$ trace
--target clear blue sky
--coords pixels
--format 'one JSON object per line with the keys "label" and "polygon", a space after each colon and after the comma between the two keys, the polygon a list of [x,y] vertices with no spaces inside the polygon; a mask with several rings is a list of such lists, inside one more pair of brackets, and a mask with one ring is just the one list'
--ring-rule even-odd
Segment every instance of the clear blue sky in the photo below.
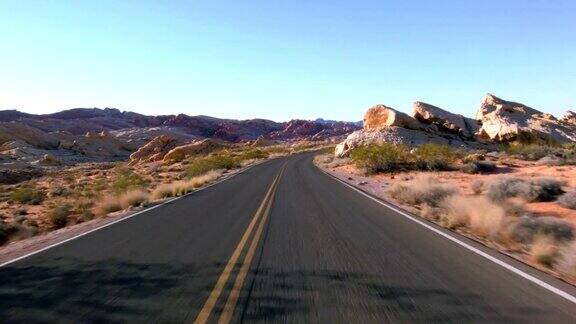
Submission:
{"label": "clear blue sky", "polygon": [[74,107],[115,107],[147,114],[187,113],[233,118],[261,117],[276,120],[323,117],[328,119],[359,120],[367,107],[380,102],[409,113],[413,100],[425,101],[472,117],[486,91],[559,115],[569,108],[576,109],[576,0],[392,1],[148,1],[64,1],[0,0],[0,109],[19,109],[27,112],[46,113]]}

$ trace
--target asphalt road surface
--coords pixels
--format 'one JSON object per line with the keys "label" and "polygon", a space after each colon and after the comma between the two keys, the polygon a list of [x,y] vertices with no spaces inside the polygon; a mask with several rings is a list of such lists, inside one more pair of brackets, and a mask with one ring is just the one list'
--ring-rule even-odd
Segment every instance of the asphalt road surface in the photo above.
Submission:
{"label": "asphalt road surface", "polygon": [[[0,323],[71,322],[199,323],[256,322],[326,323],[441,322],[523,322],[576,323],[576,304],[504,267],[473,252],[342,184],[314,167],[311,154],[302,154],[263,163],[218,184],[89,234],[0,268]],[[467,240],[461,240],[574,297],[573,287]]]}

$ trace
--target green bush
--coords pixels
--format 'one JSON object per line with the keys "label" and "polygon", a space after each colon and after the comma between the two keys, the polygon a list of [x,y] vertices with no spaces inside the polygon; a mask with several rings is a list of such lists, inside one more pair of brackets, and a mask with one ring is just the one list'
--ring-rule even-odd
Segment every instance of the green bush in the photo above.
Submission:
{"label": "green bush", "polygon": [[51,225],[54,229],[58,229],[66,226],[68,219],[72,212],[72,207],[66,204],[66,205],[57,206],[50,210],[48,219]]}
{"label": "green bush", "polygon": [[197,176],[205,173],[212,170],[223,169],[231,169],[239,167],[240,165],[237,159],[234,158],[228,154],[214,154],[206,157],[202,157],[192,160],[186,169],[186,176],[191,177]]}
{"label": "green bush", "polygon": [[511,155],[517,156],[525,160],[534,161],[538,160],[544,157],[553,155],[562,154],[562,150],[556,147],[544,145],[534,144],[513,143],[509,145],[503,146],[505,152]]}
{"label": "green bush", "polygon": [[357,166],[365,169],[367,173],[388,172],[404,169],[410,166],[411,158],[408,148],[405,145],[389,143],[384,143],[379,145],[373,144],[367,146],[355,148],[351,153],[351,158]]}
{"label": "green bush", "polygon": [[437,171],[450,170],[454,161],[456,158],[456,153],[448,145],[430,143],[424,144],[415,149],[414,153],[417,168],[423,170]]}
{"label": "green bush", "polygon": [[242,161],[244,160],[259,159],[263,159],[268,158],[270,154],[269,153],[259,149],[252,149],[245,151],[238,155],[238,160]]}
{"label": "green bush", "polygon": [[25,186],[14,190],[11,194],[11,199],[17,202],[24,204],[38,204],[44,200],[45,195],[42,191],[31,186]]}
{"label": "green bush", "polygon": [[133,188],[144,187],[148,185],[148,181],[136,173],[130,170],[126,169],[121,169],[117,178],[113,181],[112,186],[112,190],[117,194],[125,192],[129,189]]}

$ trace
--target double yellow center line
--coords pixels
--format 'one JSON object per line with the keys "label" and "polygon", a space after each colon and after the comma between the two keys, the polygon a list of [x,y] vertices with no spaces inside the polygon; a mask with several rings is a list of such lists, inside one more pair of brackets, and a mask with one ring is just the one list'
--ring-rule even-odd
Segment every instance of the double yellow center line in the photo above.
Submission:
{"label": "double yellow center line", "polygon": [[256,232],[253,236],[239,271],[218,322],[224,324],[229,323],[232,318],[241,290],[253,259],[272,205],[273,198],[286,165],[285,163],[274,179],[265,196],[229,260],[218,279],[213,289],[195,321],[196,324],[201,324],[206,323],[210,316],[231,275],[236,264],[250,238],[255,227],[257,226]]}

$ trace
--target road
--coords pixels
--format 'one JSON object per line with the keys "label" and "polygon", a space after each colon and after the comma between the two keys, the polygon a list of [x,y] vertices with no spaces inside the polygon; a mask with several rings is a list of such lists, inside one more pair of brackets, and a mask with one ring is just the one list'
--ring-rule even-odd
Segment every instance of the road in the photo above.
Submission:
{"label": "road", "polygon": [[[272,322],[371,323],[394,322],[527,322],[576,323],[576,304],[469,250],[340,183],[313,166],[310,153],[265,162],[218,184],[89,234],[0,268],[0,322],[71,322],[148,322],[159,323]],[[462,240],[551,285],[574,296],[573,287],[463,238]]]}

